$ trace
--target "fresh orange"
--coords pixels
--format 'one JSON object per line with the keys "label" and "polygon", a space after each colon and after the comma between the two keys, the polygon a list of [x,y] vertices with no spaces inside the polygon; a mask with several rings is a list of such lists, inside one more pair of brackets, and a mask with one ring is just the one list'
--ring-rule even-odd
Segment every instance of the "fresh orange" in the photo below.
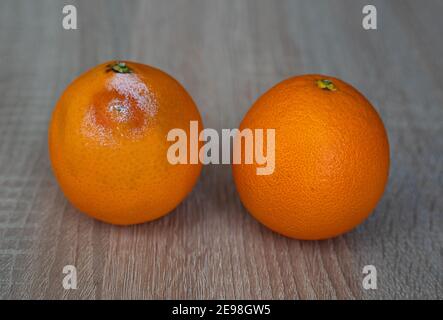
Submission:
{"label": "fresh orange", "polygon": [[173,165],[168,162],[167,151],[170,144],[166,138],[169,130],[175,128],[182,129],[189,135],[190,121],[197,121],[202,129],[201,118],[197,108],[189,94],[174,78],[156,68],[133,62],[109,62],[97,66],[80,76],[64,91],[53,112],[49,130],[49,149],[53,170],[62,190],[71,203],[81,211],[100,220],[111,223],[124,225],[146,222],[164,215],[174,209],[192,189],[197,180],[201,170],[201,164],[187,164]]}
{"label": "fresh orange", "polygon": [[275,171],[269,175],[256,175],[256,168],[261,166],[256,163],[233,165],[233,173],[237,189],[243,204],[254,217],[272,230],[292,238],[311,240],[330,238],[346,232],[362,222],[372,212],[382,195],[387,182],[389,167],[389,147],[385,128],[377,112],[364,96],[350,85],[338,79],[322,75],[304,75],[285,80],[272,88],[258,99],[248,112],[241,123],[240,129],[275,129]]}

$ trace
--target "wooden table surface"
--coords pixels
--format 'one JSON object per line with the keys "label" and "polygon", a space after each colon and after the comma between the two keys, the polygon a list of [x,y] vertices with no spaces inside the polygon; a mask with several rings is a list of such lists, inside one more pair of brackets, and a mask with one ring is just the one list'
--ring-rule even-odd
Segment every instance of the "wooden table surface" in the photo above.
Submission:
{"label": "wooden table surface", "polygon": [[[392,298],[443,298],[443,169],[443,82],[442,1],[370,1],[378,8],[378,30],[366,31],[361,27],[363,1],[173,0],[169,1],[70,1],[78,10],[78,30],[63,30],[61,21],[63,1],[6,0],[0,3],[0,261],[0,298],[53,298],[57,299],[158,298],[274,298],[278,299],[357,298],[371,299]],[[242,206],[236,193],[229,165],[206,166],[194,191],[175,211],[158,221],[131,227],[116,227],[93,220],[75,210],[65,199],[52,174],[48,158],[47,129],[50,113],[62,91],[80,73],[101,62],[113,59],[135,60],[158,67],[173,75],[187,88],[199,107],[205,126],[219,130],[236,127],[254,100],[271,86],[292,75],[304,73],[324,73],[339,77],[359,88],[376,106],[388,130],[392,160],[389,184],[383,198],[372,216],[355,230],[332,240],[312,242],[292,240],[271,232],[253,219]],[[62,286],[64,265],[75,265],[78,273],[78,290],[65,290]],[[378,290],[365,290],[362,286],[364,265],[375,265],[378,273]]]}

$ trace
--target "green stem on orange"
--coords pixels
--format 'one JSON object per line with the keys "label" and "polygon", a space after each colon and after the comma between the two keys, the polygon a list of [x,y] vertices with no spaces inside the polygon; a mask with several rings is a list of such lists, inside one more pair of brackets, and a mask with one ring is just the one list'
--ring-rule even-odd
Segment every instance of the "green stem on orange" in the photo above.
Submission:
{"label": "green stem on orange", "polygon": [[111,70],[117,73],[130,73],[134,72],[127,66],[125,62],[121,62],[119,61],[113,64],[109,65],[110,70]]}
{"label": "green stem on orange", "polygon": [[332,91],[336,91],[337,89],[336,87],[331,80],[325,79],[321,79],[316,81],[317,86],[322,89]]}

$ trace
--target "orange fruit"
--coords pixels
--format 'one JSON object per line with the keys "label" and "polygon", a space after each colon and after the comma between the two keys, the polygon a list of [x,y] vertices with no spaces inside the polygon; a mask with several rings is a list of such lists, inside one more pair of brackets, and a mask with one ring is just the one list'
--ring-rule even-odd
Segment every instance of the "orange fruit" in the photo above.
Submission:
{"label": "orange fruit", "polygon": [[173,165],[168,162],[167,151],[170,144],[166,138],[169,130],[175,128],[182,129],[189,135],[190,121],[198,121],[199,128],[203,128],[199,111],[187,91],[172,77],[156,68],[133,62],[109,62],[97,66],[83,74],[70,84],[63,93],[53,112],[49,128],[49,145],[50,157],[54,173],[64,193],[71,203],[81,211],[97,219],[114,224],[125,225],[146,222],[162,216],[174,209],[192,189],[197,180],[201,170],[201,164],[187,164]]}
{"label": "orange fruit", "polygon": [[240,129],[275,129],[275,169],[271,175],[256,175],[256,168],[260,167],[257,163],[233,165],[233,175],[240,198],[247,210],[259,221],[271,229],[288,237],[310,240],[330,238],[346,232],[362,222],[372,212],[382,195],[387,182],[389,167],[389,148],[387,136],[383,123],[376,111],[364,96],[350,85],[338,79],[322,75],[304,75],[285,80],[272,88],[258,99],[241,122]]}

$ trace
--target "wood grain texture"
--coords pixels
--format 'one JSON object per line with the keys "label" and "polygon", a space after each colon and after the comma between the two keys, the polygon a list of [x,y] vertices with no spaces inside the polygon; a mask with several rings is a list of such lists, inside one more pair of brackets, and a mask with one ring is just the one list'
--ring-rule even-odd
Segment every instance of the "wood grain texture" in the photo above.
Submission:
{"label": "wood grain texture", "polygon": [[[441,40],[443,1],[372,1],[378,8],[379,26],[378,31],[364,31],[361,26],[363,1],[172,0],[168,1],[69,1],[78,7],[79,29],[67,31],[62,28],[62,1],[7,0],[0,3],[0,253],[0,298],[60,299],[243,298],[307,299],[326,298],[376,299],[387,298],[443,298],[443,169],[443,44]],[[382,200],[372,216],[354,231],[332,240],[312,242],[290,240],[268,230],[249,216],[238,199],[228,166],[206,166],[195,190],[174,212],[156,222],[130,227],[116,227],[95,221],[76,211],[64,198],[50,170],[47,146],[47,125],[52,108],[63,90],[77,75],[96,64],[111,59],[135,60],[158,67],[173,75],[187,88],[199,107],[206,127],[218,129],[237,127],[242,117],[256,98],[274,84],[294,74],[309,73],[331,74],[355,85],[371,100],[381,114],[389,133],[392,161],[389,184]],[[361,286],[363,265],[374,264],[378,271],[378,290],[365,291]],[[78,290],[62,289],[62,267],[70,263],[78,268]]]}

